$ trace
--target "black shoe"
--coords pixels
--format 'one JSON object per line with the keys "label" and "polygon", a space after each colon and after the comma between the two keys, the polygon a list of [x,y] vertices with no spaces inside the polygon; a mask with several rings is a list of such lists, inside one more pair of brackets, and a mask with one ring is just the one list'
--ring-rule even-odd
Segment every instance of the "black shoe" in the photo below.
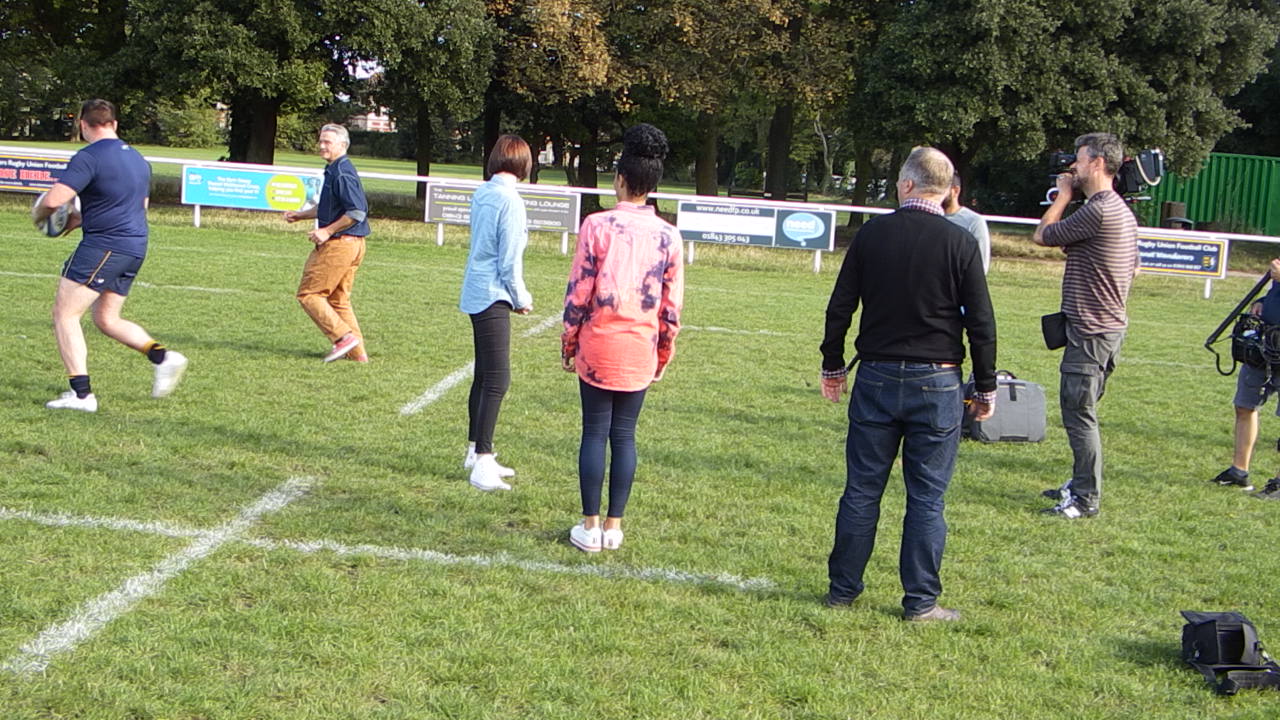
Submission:
{"label": "black shoe", "polygon": [[1212,481],[1219,485],[1224,486],[1233,486],[1243,491],[1250,491],[1254,489],[1248,478],[1248,474],[1244,472],[1243,477],[1232,472],[1233,468],[1228,468],[1215,477]]}
{"label": "black shoe", "polygon": [[856,596],[852,597],[847,597],[837,596],[829,592],[822,599],[823,605],[829,608],[846,608],[851,606],[856,598]]}
{"label": "black shoe", "polygon": [[1095,506],[1091,506],[1084,503],[1077,496],[1068,501],[1064,501],[1053,507],[1042,510],[1042,514],[1057,516],[1070,519],[1088,518],[1097,516],[1100,510]]}
{"label": "black shoe", "polygon": [[1041,496],[1060,502],[1065,500],[1069,497],[1071,481],[1070,479],[1061,486],[1047,489],[1041,492]]}
{"label": "black shoe", "polygon": [[931,608],[921,613],[910,615],[904,613],[903,620],[910,622],[933,622],[938,621],[947,622],[951,622],[960,620],[960,611],[936,605]]}
{"label": "black shoe", "polygon": [[1254,494],[1253,497],[1263,500],[1280,500],[1280,478],[1273,478],[1267,482],[1266,486],[1260,491]]}

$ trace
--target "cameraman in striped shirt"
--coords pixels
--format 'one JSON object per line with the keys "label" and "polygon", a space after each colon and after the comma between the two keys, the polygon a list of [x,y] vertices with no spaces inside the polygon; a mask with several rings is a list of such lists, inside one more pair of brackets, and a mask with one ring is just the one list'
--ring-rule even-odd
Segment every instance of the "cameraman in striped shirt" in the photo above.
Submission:
{"label": "cameraman in striped shirt", "polygon": [[[1057,194],[1032,237],[1038,245],[1061,247],[1067,258],[1063,277],[1061,311],[1065,314],[1067,342],[1060,367],[1060,402],[1062,417],[1074,458],[1072,476],[1064,485],[1044,492],[1059,502],[1044,512],[1071,519],[1097,516],[1102,486],[1103,457],[1096,409],[1114,367],[1127,329],[1126,300],[1138,266],[1137,224],[1123,198],[1114,189],[1114,180],[1124,158],[1120,141],[1110,133],[1090,133],[1075,139],[1076,161],[1057,180]],[[1066,219],[1063,215],[1078,188],[1086,197],[1085,203]]]}

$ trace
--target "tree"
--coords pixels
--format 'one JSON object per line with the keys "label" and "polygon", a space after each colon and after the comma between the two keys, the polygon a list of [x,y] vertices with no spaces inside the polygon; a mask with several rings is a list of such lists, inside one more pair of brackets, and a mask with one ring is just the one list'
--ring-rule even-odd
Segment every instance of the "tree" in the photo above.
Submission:
{"label": "tree", "polygon": [[1223,138],[1214,149],[1223,152],[1271,156],[1280,156],[1280,53],[1274,47],[1269,54],[1269,69],[1229,101],[1228,105],[1239,113],[1241,119],[1248,123],[1247,127],[1238,128]]}
{"label": "tree", "polygon": [[1116,132],[1128,145],[1162,146],[1176,169],[1197,168],[1219,137],[1240,124],[1239,116],[1223,102],[1263,69],[1264,53],[1276,42],[1276,3],[1233,0],[1087,0],[1065,5],[1047,5],[1036,0],[919,0],[894,6],[857,73],[862,81],[853,103],[858,118],[892,144],[932,143],[950,154],[965,179],[974,160],[1033,159],[1051,147],[1066,147],[1074,136],[1093,129]]}
{"label": "tree", "polygon": [[[479,113],[493,60],[493,27],[486,17],[483,0],[445,0],[439,3],[414,2],[410,21],[415,32],[402,34],[404,39],[393,47],[382,49],[380,60],[385,69],[369,93],[374,102],[389,107],[395,117],[409,120],[415,134],[415,154],[418,175],[429,175],[434,139],[432,134],[433,120],[446,117],[472,117]],[[378,49],[376,39],[370,42],[370,53]],[[425,197],[425,185],[419,185],[418,196]]]}
{"label": "tree", "polygon": [[121,77],[125,74],[114,58],[127,39],[126,22],[127,0],[85,0],[78,2],[63,0],[8,0],[0,5],[0,107],[0,131],[11,132],[36,126],[53,124],[59,134],[64,131],[76,132],[75,122],[67,122],[67,113],[74,115],[82,101],[92,96],[109,97],[121,106]]}

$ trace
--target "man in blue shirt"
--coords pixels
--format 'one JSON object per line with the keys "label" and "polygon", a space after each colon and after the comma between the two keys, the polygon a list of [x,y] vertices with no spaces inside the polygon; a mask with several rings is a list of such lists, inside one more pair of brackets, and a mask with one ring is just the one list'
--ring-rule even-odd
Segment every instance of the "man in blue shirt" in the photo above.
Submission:
{"label": "man in blue shirt", "polygon": [[[1253,489],[1248,472],[1259,427],[1259,410],[1280,387],[1280,367],[1260,368],[1242,364],[1239,369],[1235,399],[1234,453],[1232,465],[1213,479],[1217,484],[1248,491]],[[1251,313],[1268,325],[1280,325],[1280,257],[1270,262],[1270,273],[1273,283],[1266,296],[1252,305]],[[1255,496],[1261,499],[1280,499],[1280,473],[1269,481]]]}
{"label": "man in blue shirt", "polygon": [[38,225],[60,207],[79,196],[81,211],[72,215],[69,226],[82,228],[82,241],[64,265],[55,298],[53,317],[57,346],[70,380],[71,389],[46,404],[48,408],[95,412],[98,406],[87,369],[87,349],[81,325],[82,315],[92,307],[94,323],[107,336],[146,355],[155,367],[152,396],[159,398],[171,393],[184,373],[188,360],[180,353],[165,349],[138,325],[120,317],[121,309],[146,255],[148,235],[146,214],[149,200],[150,167],[139,153],[119,139],[115,106],[107,100],[93,99],[83,104],[79,120],[81,135],[90,144],[75,154],[41,203],[33,209],[33,219]]}
{"label": "man in blue shirt", "polygon": [[318,205],[306,210],[285,212],[284,219],[291,223],[306,219],[317,219],[317,227],[309,232],[308,239],[315,245],[306,262],[297,297],[303,308],[333,344],[323,362],[330,362],[345,356],[360,362],[368,362],[361,332],[350,303],[355,274],[365,255],[365,237],[370,233],[367,217],[368,205],[359,176],[346,154],[350,142],[348,131],[341,125],[325,124],[319,134],[319,154],[327,163]]}

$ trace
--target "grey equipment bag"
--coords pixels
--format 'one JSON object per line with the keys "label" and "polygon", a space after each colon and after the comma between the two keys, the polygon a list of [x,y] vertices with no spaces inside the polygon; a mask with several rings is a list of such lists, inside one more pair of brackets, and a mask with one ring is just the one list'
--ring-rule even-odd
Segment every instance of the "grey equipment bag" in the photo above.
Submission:
{"label": "grey equipment bag", "polygon": [[[1008,371],[1000,370],[997,374],[997,399],[992,417],[984,421],[974,421],[967,411],[964,416],[962,435],[985,443],[1000,442],[1040,442],[1044,440],[1046,424],[1046,406],[1044,390],[1041,385],[1019,379]],[[970,397],[975,388],[971,379],[966,386],[966,398]]]}

